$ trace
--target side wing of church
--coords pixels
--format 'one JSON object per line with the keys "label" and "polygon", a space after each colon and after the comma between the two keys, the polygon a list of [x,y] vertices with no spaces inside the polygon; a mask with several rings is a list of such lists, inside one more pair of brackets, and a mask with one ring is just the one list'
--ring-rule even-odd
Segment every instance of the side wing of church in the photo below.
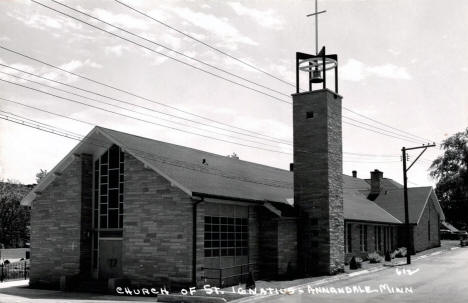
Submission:
{"label": "side wing of church", "polygon": [[[245,280],[248,273],[252,272],[256,278],[292,277],[305,274],[299,270],[301,250],[300,226],[301,218],[294,201],[293,172],[140,137],[96,126],[30,193],[22,202],[32,206],[31,230],[31,286],[58,287],[61,279],[78,281],[91,280],[127,279],[136,285],[162,285],[183,286],[208,284],[222,286],[233,285]],[[333,243],[342,253],[346,262],[352,255],[366,257],[368,253],[376,251],[382,253],[403,246],[402,217],[403,202],[401,186],[374,171],[370,180],[359,179],[355,176],[342,175],[344,228],[340,243]],[[431,187],[409,189],[411,222],[413,227],[414,251],[420,251],[440,244],[438,224],[444,217]]]}

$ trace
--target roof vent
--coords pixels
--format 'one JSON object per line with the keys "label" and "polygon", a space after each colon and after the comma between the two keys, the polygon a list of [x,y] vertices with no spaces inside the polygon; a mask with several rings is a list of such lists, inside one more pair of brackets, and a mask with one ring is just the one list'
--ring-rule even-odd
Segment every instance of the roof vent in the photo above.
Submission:
{"label": "roof vent", "polygon": [[204,157],[202,160],[202,164],[208,166],[208,163]]}
{"label": "roof vent", "polygon": [[355,170],[352,171],[352,176],[353,178],[357,178],[357,171]]}

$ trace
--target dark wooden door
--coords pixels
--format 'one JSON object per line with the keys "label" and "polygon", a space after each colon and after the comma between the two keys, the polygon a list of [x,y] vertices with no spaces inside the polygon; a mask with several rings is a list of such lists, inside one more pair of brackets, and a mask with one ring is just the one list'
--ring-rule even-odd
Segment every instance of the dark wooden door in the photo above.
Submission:
{"label": "dark wooden door", "polygon": [[104,240],[101,239],[99,245],[99,279],[106,279],[118,277],[122,277],[122,240],[112,240],[108,239]]}

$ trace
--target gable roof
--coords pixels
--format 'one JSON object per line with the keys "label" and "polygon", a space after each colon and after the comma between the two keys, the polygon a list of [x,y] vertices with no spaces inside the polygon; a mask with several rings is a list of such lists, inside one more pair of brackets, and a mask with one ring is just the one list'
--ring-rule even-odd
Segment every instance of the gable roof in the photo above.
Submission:
{"label": "gable roof", "polygon": [[[46,188],[72,161],[75,154],[88,153],[98,156],[113,144],[120,146],[123,150],[133,156],[178,187],[190,196],[204,196],[247,201],[280,203],[287,207],[292,206],[293,196],[293,173],[286,170],[271,167],[190,148],[125,133],[101,127],[95,127],[53,170],[34,188],[21,203],[29,204],[35,199],[36,194]],[[348,220],[366,221],[398,224],[402,222],[400,218],[387,209],[365,198],[370,186],[365,180],[343,175],[344,218]],[[101,142],[100,146],[96,146],[93,142]]]}
{"label": "gable roof", "polygon": [[[408,206],[409,220],[410,224],[418,224],[420,219],[427,204],[431,201],[439,214],[442,220],[445,218],[437,198],[432,187],[413,187],[408,189]],[[382,191],[374,201],[378,205],[392,214],[402,222],[405,222],[404,199],[404,189],[388,189]]]}

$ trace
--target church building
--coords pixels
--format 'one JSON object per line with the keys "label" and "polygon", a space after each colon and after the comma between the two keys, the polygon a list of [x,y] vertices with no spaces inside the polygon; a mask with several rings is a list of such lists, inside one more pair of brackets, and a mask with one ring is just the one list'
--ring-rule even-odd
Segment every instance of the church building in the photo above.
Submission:
{"label": "church building", "polygon": [[[224,286],[237,284],[251,273],[257,278],[301,277],[344,272],[345,263],[353,256],[365,257],[372,252],[384,253],[405,245],[403,195],[402,186],[375,169],[367,180],[358,178],[356,171],[350,176],[342,174],[341,96],[337,92],[337,75],[334,92],[326,87],[326,72],[330,61],[336,73],[337,55],[325,55],[325,49],[316,56],[297,53],[297,74],[307,63],[310,82],[309,91],[296,90],[293,99],[294,162],[289,171],[137,136],[97,126],[63,158],[21,202],[32,207],[31,228],[31,262],[30,285],[38,287],[58,287],[61,282],[90,280],[113,281],[125,280],[137,285],[186,287],[206,284]],[[440,245],[439,223],[444,217],[432,187],[409,188],[409,209],[413,250],[419,251]],[[312,83],[323,83],[323,88],[312,90]],[[322,71],[322,81],[317,81],[317,71]]]}

